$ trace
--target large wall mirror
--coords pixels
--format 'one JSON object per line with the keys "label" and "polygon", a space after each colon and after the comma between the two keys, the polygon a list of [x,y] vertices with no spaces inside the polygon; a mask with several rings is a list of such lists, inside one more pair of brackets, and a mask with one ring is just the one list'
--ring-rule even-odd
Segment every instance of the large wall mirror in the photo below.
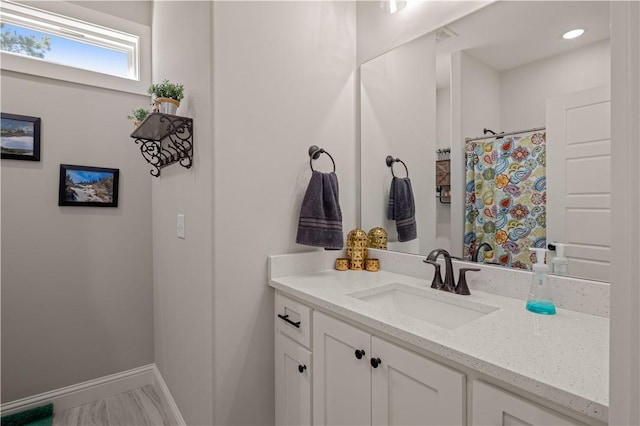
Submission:
{"label": "large wall mirror", "polygon": [[[569,276],[609,281],[610,229],[610,86],[609,3],[604,1],[504,2],[498,1],[431,33],[407,43],[361,65],[361,226],[365,231],[382,225],[389,234],[389,249],[425,255],[435,248],[445,248],[453,255],[469,260],[479,246],[486,243],[477,258],[482,262],[527,269],[531,266],[529,246],[546,247],[551,243],[563,244]],[[387,218],[392,175],[404,177],[407,169],[414,194],[417,238],[399,242],[396,222]],[[579,38],[563,39],[563,33],[580,27],[586,31]],[[396,163],[390,169],[384,161],[389,155],[407,164]],[[439,163],[436,150],[449,151]],[[550,251],[547,260],[549,264],[556,252]]]}

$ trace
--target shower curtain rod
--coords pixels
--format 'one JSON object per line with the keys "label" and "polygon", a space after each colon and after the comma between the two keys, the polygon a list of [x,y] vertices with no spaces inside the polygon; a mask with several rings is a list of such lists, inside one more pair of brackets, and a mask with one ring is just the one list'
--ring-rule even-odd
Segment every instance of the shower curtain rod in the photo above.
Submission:
{"label": "shower curtain rod", "polygon": [[538,127],[540,128],[535,128],[517,131],[514,131],[505,133],[501,133],[493,135],[485,135],[480,137],[470,138],[465,138],[465,143],[480,140],[494,138],[501,138],[505,136],[508,136],[517,134],[533,132],[547,129],[544,127]]}

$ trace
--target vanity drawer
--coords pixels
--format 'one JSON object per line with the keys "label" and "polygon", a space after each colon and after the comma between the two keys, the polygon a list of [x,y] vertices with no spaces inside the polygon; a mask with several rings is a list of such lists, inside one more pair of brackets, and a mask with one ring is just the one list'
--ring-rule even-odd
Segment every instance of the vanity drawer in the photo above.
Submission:
{"label": "vanity drawer", "polygon": [[311,340],[311,308],[305,305],[281,295],[282,294],[275,294],[275,326],[276,330],[308,348],[310,348]]}

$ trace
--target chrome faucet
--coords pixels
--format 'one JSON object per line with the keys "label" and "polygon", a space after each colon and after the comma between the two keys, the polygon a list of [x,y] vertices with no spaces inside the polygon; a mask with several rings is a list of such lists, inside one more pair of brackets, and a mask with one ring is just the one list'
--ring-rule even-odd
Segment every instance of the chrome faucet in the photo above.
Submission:
{"label": "chrome faucet", "polygon": [[434,275],[434,280],[432,286],[433,287],[437,280],[441,285],[439,289],[451,292],[455,292],[455,281],[454,276],[453,267],[450,254],[446,250],[442,249],[434,249],[423,262],[433,264],[437,261],[437,258],[442,254],[445,260],[445,278],[443,282],[440,274],[439,268],[436,268],[435,274],[440,275],[440,279],[438,281]]}
{"label": "chrome faucet", "polygon": [[471,261],[472,260],[474,262],[478,262],[478,258],[480,251],[493,250],[492,246],[489,243],[485,242],[479,246],[477,247],[472,255]]}

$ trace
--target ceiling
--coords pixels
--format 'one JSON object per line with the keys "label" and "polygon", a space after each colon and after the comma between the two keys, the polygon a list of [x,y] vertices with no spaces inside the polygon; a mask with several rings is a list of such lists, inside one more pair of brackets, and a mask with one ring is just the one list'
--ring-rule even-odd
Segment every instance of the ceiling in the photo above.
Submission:
{"label": "ceiling", "polygon": [[[609,38],[609,9],[610,5],[608,1],[498,1],[478,11],[446,26],[458,35],[437,43],[437,87],[442,88],[449,86],[450,61],[449,56],[451,52],[463,50],[500,72],[551,56],[559,54]],[[564,32],[576,28],[583,28],[587,31],[581,37],[571,40],[565,40],[561,37]]]}

